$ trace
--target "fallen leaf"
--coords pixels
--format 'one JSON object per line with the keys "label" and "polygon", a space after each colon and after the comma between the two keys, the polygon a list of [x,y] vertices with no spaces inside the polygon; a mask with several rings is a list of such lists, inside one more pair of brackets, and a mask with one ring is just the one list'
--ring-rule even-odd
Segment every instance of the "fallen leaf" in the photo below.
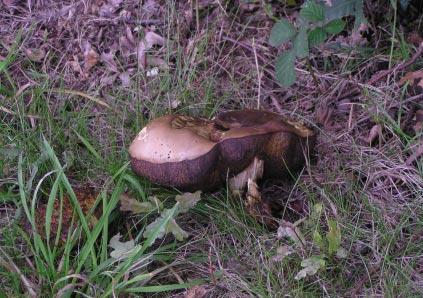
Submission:
{"label": "fallen leaf", "polygon": [[277,248],[277,250],[276,255],[271,259],[276,262],[281,262],[285,257],[290,255],[294,253],[294,251],[292,247],[287,245],[284,245]]}
{"label": "fallen leaf", "polygon": [[415,114],[415,122],[413,126],[413,130],[414,130],[416,134],[422,131],[423,129],[423,110],[417,110]]}
{"label": "fallen leaf", "polygon": [[301,232],[296,225],[284,220],[282,220],[279,227],[277,231],[277,239],[281,239],[286,237],[290,239],[300,247],[304,247],[305,239]]}
{"label": "fallen leaf", "polygon": [[164,44],[164,38],[157,34],[153,32],[149,31],[145,35],[143,39],[139,42],[137,50],[138,60],[138,66],[141,68],[145,68],[145,67],[147,63],[146,56],[146,52],[149,50],[155,45],[163,46]]}
{"label": "fallen leaf", "polygon": [[149,213],[156,210],[160,210],[162,208],[162,204],[158,198],[156,197],[149,197],[149,201],[143,202],[141,202],[131,197],[127,194],[123,193],[120,198],[120,211],[127,211],[131,212],[135,214],[144,213]]}
{"label": "fallen leaf", "polygon": [[130,240],[126,242],[121,242],[120,239],[121,235],[118,233],[111,238],[109,242],[109,247],[113,248],[113,251],[111,251],[110,256],[115,259],[121,259],[126,257],[130,255],[135,248],[135,245],[134,240]]}
{"label": "fallen leaf", "polygon": [[347,258],[348,254],[347,250],[342,247],[341,247],[337,250],[336,255],[336,257],[340,259],[344,259]]}
{"label": "fallen leaf", "polygon": [[172,109],[176,109],[181,103],[181,101],[177,99],[173,99],[171,102],[171,107]]}
{"label": "fallen leaf", "polygon": [[84,61],[85,69],[87,72],[93,67],[97,64],[98,60],[98,54],[92,49],[91,48],[88,52],[84,53]]}
{"label": "fallen leaf", "polygon": [[123,87],[129,87],[131,83],[130,79],[130,75],[129,72],[125,71],[126,72],[122,72],[119,76],[119,80],[120,78]]}
{"label": "fallen leaf", "polygon": [[34,62],[42,62],[46,54],[46,52],[42,49],[24,49],[25,53],[28,58],[29,59]]}
{"label": "fallen leaf", "polygon": [[197,285],[199,286],[195,286],[187,290],[188,291],[184,294],[184,298],[205,298],[208,292],[206,286],[202,285]]}
{"label": "fallen leaf", "polygon": [[179,208],[179,212],[181,213],[185,213],[190,209],[194,207],[201,199],[201,192],[200,190],[193,193],[185,193],[181,195],[176,195],[175,200],[180,203]]}
{"label": "fallen leaf", "polygon": [[315,275],[318,271],[320,269],[325,267],[326,263],[324,259],[319,256],[313,256],[311,257],[306,259],[301,262],[301,266],[305,269],[300,270],[295,277],[296,280],[299,280],[305,278],[306,276],[310,276]]}
{"label": "fallen leaf", "polygon": [[373,144],[372,143],[378,136],[380,141],[381,141],[382,135],[382,126],[379,124],[375,124],[371,129],[368,136],[367,141],[369,144]]}
{"label": "fallen leaf", "polygon": [[156,67],[152,68],[153,69],[147,71],[146,74],[147,77],[154,77],[158,75],[159,74],[159,70],[158,67]]}
{"label": "fallen leaf", "polygon": [[401,86],[408,82],[410,84],[414,84],[423,88],[423,70],[419,70],[419,71],[410,72],[406,73],[404,77],[402,77],[398,83]]}
{"label": "fallen leaf", "polygon": [[100,56],[100,61],[106,65],[112,72],[118,72],[117,64],[116,63],[114,59],[115,59],[115,55],[113,51],[107,53],[105,52],[103,52]]}
{"label": "fallen leaf", "polygon": [[173,210],[169,209],[165,209],[158,218],[147,226],[143,234],[143,238],[148,238],[159,229],[158,234],[156,239],[160,239],[168,233],[172,233],[177,240],[181,241],[188,237],[188,233],[183,230],[176,222],[174,218],[170,219],[166,226],[161,226],[162,222],[169,214]]}
{"label": "fallen leaf", "polygon": [[420,158],[423,154],[423,138],[420,139],[420,144],[415,147],[417,147],[414,151],[414,152],[406,161],[406,165],[411,165]]}

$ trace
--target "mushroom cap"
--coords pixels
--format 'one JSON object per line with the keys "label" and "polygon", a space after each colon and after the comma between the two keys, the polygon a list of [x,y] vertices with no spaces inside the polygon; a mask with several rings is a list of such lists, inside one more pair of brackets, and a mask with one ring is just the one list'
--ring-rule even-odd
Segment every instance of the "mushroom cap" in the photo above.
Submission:
{"label": "mushroom cap", "polygon": [[183,116],[167,115],[156,119],[147,124],[140,132],[132,143],[129,149],[132,168],[138,175],[143,176],[155,183],[167,186],[172,186],[188,190],[203,189],[208,187],[214,188],[218,181],[216,172],[219,155],[217,143],[210,140],[208,127],[210,123],[203,119]]}
{"label": "mushroom cap", "polygon": [[270,112],[254,110],[244,110],[242,111],[231,111],[223,113],[211,120],[180,115],[167,115],[153,120],[142,129],[129,148],[132,168],[138,175],[143,176],[155,183],[187,190],[210,190],[225,182],[228,174],[235,175],[245,169],[257,155],[265,161],[264,171],[266,176],[286,176],[290,170],[294,170],[303,165],[305,160],[302,151],[307,139],[313,136],[313,131],[307,128],[300,123],[284,121],[280,115]]}

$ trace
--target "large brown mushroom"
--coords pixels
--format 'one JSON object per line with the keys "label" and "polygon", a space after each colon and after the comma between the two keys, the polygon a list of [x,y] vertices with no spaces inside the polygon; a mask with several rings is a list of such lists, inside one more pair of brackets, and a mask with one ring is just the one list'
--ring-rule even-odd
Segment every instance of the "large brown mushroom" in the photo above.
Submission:
{"label": "large brown mushroom", "polygon": [[[226,111],[212,120],[180,115],[167,115],[153,120],[142,129],[129,148],[132,168],[139,175],[147,178],[157,184],[189,191],[200,190],[207,191],[215,188],[226,182],[228,178],[242,179],[229,184],[237,186],[235,191],[239,191],[247,185],[250,174],[241,174],[245,170],[249,173],[256,172],[255,165],[261,165],[264,177],[284,178],[304,165],[307,152],[313,149],[314,132],[301,124],[284,120],[280,115],[269,112],[256,110]],[[260,179],[262,175],[255,175],[253,180]]]}

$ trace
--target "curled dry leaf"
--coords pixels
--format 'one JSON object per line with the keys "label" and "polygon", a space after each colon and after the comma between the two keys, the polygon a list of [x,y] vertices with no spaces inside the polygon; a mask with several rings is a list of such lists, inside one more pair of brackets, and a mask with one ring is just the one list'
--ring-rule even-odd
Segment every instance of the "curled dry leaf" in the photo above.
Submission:
{"label": "curled dry leaf", "polygon": [[287,237],[297,244],[299,247],[303,247],[305,242],[305,239],[301,232],[296,225],[284,220],[282,220],[279,227],[277,231],[277,238],[280,239]]}
{"label": "curled dry leaf", "polygon": [[152,48],[155,45],[163,46],[164,44],[164,38],[157,34],[153,32],[149,31],[145,35],[143,39],[139,42],[137,50],[138,58],[138,64],[140,68],[144,68],[145,67],[147,62],[146,57],[146,52]]}
{"label": "curled dry leaf", "polygon": [[87,41],[83,43],[84,53],[84,68],[85,72],[89,72],[90,69],[96,65],[99,59],[99,56],[96,51],[92,48],[90,43]]}
{"label": "curled dry leaf", "polygon": [[379,124],[375,124],[371,129],[368,136],[367,141],[370,145],[377,137],[379,137],[379,141],[381,141],[382,135],[382,126]]}
{"label": "curled dry leaf", "polygon": [[43,49],[39,48],[41,49],[25,49],[25,54],[28,58],[29,59],[34,62],[42,62],[46,54],[46,53]]}
{"label": "curled dry leaf", "polygon": [[408,82],[410,84],[415,84],[415,85],[423,88],[423,70],[418,70],[420,71],[409,72],[403,77],[402,77],[398,83],[401,86]]}
{"label": "curled dry leaf", "polygon": [[119,74],[119,78],[121,81],[123,87],[129,87],[131,83],[130,79],[130,75],[128,71],[126,71]]}
{"label": "curled dry leaf", "polygon": [[188,291],[184,294],[184,298],[205,298],[209,291],[207,289],[205,285],[197,285],[199,286],[195,286],[187,290]]}

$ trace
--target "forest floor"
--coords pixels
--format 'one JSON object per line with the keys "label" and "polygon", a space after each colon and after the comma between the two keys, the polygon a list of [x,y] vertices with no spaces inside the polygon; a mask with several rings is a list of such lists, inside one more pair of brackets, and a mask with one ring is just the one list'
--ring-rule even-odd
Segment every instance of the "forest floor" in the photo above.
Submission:
{"label": "forest floor", "polygon": [[[63,1],[41,0],[25,1],[1,0],[0,10],[0,297],[32,296],[37,297],[88,296],[130,296],[145,295],[163,297],[357,297],[421,297],[423,290],[423,70],[422,8],[419,1],[411,1],[407,11],[395,10],[385,1],[363,1],[367,24],[352,34],[353,19],[347,18],[347,29],[311,50],[310,58],[296,61],[297,81],[289,88],[279,86],[274,74],[275,57],[285,49],[270,46],[268,41],[274,18],[284,17],[295,22],[302,1],[276,1],[266,4],[262,1],[67,0]],[[243,202],[224,189],[213,193],[203,193],[201,201],[186,213],[177,216],[176,221],[190,236],[179,242],[171,234],[158,239],[159,228],[151,238],[144,239],[146,226],[155,220],[157,212],[142,215],[121,211],[118,203],[124,196],[141,201],[154,196],[167,206],[172,206],[178,191],[161,188],[135,176],[128,165],[128,146],[139,130],[150,120],[167,113],[178,113],[211,118],[223,110],[258,108],[302,121],[318,132],[315,157],[292,182],[265,181],[260,184],[263,196],[282,205],[279,231],[270,230],[256,221],[245,211]],[[95,202],[103,207],[96,219],[82,216]],[[333,241],[337,242],[337,253],[330,252]],[[297,274],[303,269],[308,273],[304,278]],[[119,233],[121,242],[112,237]]]}

